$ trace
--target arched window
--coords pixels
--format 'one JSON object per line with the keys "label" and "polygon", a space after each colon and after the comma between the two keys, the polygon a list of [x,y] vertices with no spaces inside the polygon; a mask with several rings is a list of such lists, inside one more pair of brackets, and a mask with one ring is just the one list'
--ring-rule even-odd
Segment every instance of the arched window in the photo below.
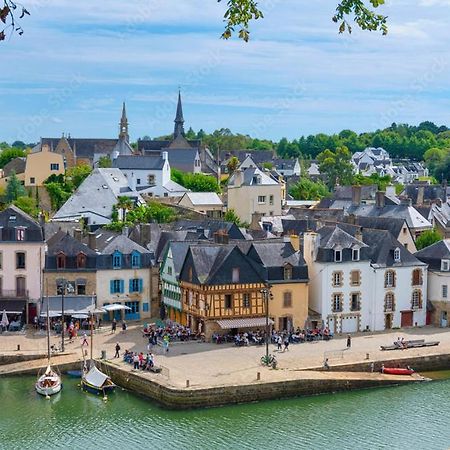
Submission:
{"label": "arched window", "polygon": [[66,257],[64,253],[62,252],[61,252],[57,254],[56,261],[57,265],[57,269],[65,269],[66,267]]}
{"label": "arched window", "polygon": [[422,285],[423,282],[422,277],[422,270],[420,269],[414,269],[412,273],[412,285],[414,286],[418,286]]}
{"label": "arched window", "polygon": [[412,294],[411,307],[413,310],[418,309],[422,309],[422,294],[421,290],[415,289]]}
{"label": "arched window", "polygon": [[82,268],[86,268],[86,256],[84,253],[80,252],[77,256],[77,268],[81,269]]}
{"label": "arched window", "polygon": [[394,293],[390,292],[387,292],[385,296],[384,307],[384,312],[394,312],[395,310],[395,298]]}
{"label": "arched window", "polygon": [[113,254],[112,258],[113,262],[113,268],[116,269],[120,269],[122,266],[122,255],[119,251],[115,251]]}
{"label": "arched window", "polygon": [[397,247],[394,251],[394,261],[397,263],[401,261],[400,253],[400,249],[398,248]]}
{"label": "arched window", "polygon": [[393,270],[387,270],[385,273],[385,288],[391,287],[395,287],[396,284],[395,273]]}

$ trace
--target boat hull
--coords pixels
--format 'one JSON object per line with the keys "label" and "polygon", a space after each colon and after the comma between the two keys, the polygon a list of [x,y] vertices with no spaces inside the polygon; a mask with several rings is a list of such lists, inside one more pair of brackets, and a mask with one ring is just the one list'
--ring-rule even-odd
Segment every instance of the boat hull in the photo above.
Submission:
{"label": "boat hull", "polygon": [[116,385],[109,385],[102,388],[100,388],[89,383],[85,380],[82,379],[81,385],[83,389],[84,390],[95,395],[103,395],[111,392],[115,389]]}
{"label": "boat hull", "polygon": [[60,382],[54,385],[55,386],[50,386],[48,387],[44,386],[38,381],[35,385],[36,392],[41,395],[44,396],[51,396],[56,394],[60,392],[62,388],[62,383]]}
{"label": "boat hull", "polygon": [[383,372],[384,374],[399,375],[412,375],[414,372],[415,371],[411,369],[401,368],[384,368]]}

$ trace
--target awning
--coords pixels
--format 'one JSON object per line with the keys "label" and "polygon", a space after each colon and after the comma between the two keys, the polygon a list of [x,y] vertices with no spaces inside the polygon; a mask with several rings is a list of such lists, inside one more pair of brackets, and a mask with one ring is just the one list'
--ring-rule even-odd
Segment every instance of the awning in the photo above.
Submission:
{"label": "awning", "polygon": [[25,311],[26,307],[26,300],[4,300],[0,301],[0,312],[6,311],[6,313],[11,314],[21,314]]}
{"label": "awning", "polygon": [[[264,327],[266,324],[266,317],[258,317],[256,318],[249,318],[233,319],[229,319],[217,320],[217,323],[222,329],[245,328]],[[269,318],[268,323],[271,325],[275,322]]]}
{"label": "awning", "polygon": [[131,310],[131,308],[127,306],[120,304],[111,304],[107,305],[104,305],[103,307],[107,312],[111,311],[126,310]]}
{"label": "awning", "polygon": [[[64,313],[68,315],[78,313],[86,310],[93,305],[94,300],[92,296],[64,296]],[[49,312],[57,312],[61,313],[62,307],[62,300],[61,296],[48,296],[49,306]],[[41,309],[41,312],[46,316],[47,306],[47,297],[44,297]]]}

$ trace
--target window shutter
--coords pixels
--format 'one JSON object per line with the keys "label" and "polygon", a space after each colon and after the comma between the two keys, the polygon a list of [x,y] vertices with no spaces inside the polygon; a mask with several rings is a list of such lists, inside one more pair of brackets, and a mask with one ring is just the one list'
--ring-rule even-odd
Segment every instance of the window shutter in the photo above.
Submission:
{"label": "window shutter", "polygon": [[112,280],[110,280],[110,293],[113,294],[114,292],[114,281]]}
{"label": "window shutter", "polygon": [[130,293],[133,292],[133,279],[129,279],[129,291]]}
{"label": "window shutter", "polygon": [[120,292],[121,294],[124,293],[124,280],[120,280]]}
{"label": "window shutter", "polygon": [[143,289],[143,280],[141,277],[139,280],[139,293],[142,293]]}

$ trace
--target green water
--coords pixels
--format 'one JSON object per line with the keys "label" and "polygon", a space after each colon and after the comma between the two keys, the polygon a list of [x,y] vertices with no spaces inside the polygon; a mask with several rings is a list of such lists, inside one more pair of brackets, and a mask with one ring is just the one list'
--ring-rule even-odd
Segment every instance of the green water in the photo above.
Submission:
{"label": "green water", "polygon": [[0,449],[130,449],[376,449],[450,449],[450,380],[428,382],[399,387],[354,392],[193,411],[168,411],[123,390],[111,395],[106,403],[99,398],[80,391],[75,380],[64,377],[64,390],[50,401],[36,395],[33,388],[34,377],[0,379]]}

